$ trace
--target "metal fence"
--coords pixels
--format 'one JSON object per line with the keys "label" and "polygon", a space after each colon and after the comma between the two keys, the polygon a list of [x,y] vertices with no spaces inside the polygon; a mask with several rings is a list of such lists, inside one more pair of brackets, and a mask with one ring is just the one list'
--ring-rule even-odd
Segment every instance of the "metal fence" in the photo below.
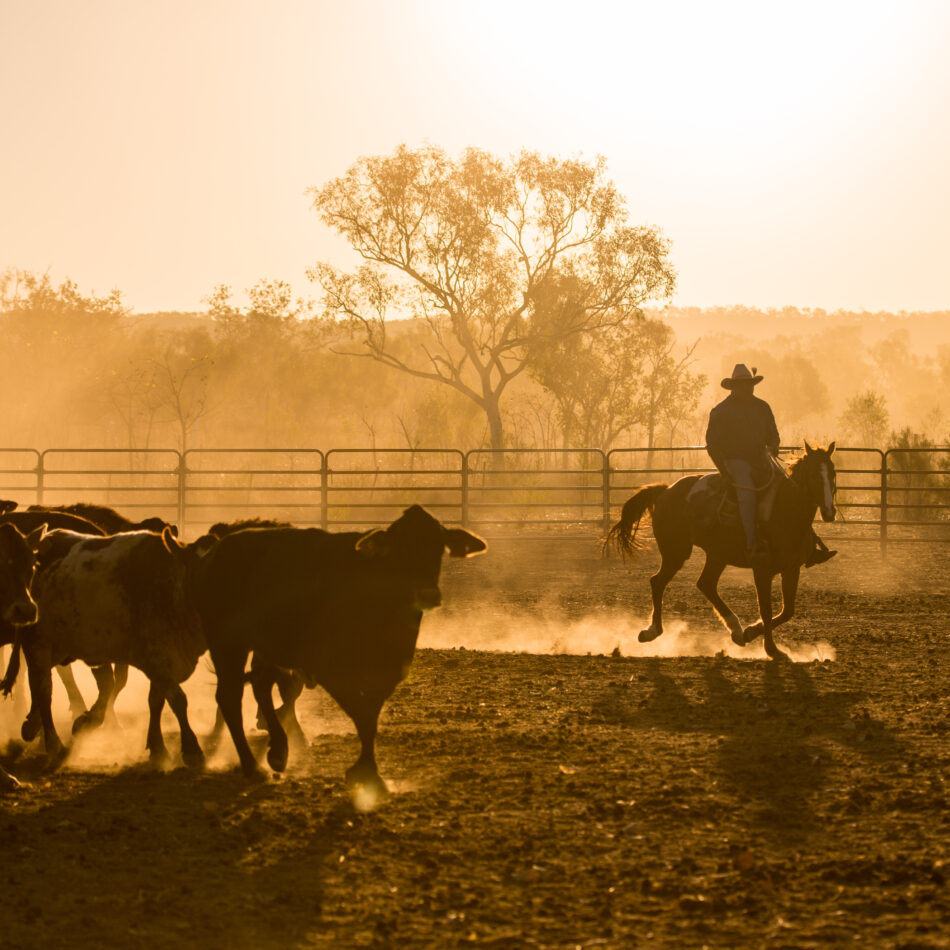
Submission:
{"label": "metal fence", "polygon": [[[84,501],[109,505],[129,514],[157,515],[178,523],[186,536],[195,536],[215,521],[251,517],[264,517],[327,528],[363,528],[389,523],[410,502],[422,503],[446,523],[464,525],[493,538],[538,538],[589,539],[602,536],[636,486],[712,470],[703,447],[597,450],[476,450],[266,449],[123,450],[115,449],[0,449],[0,496],[15,499],[21,506]],[[830,541],[872,541],[885,551],[892,542],[950,542],[950,448],[882,450],[841,446],[835,453],[838,478],[837,502],[843,521],[820,529]]]}

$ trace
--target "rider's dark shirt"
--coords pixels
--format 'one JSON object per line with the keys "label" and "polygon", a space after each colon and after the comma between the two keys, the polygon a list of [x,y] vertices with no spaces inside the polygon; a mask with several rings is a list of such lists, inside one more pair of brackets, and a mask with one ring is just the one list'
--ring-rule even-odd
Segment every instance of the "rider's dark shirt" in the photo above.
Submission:
{"label": "rider's dark shirt", "polygon": [[766,450],[777,454],[780,439],[772,411],[767,402],[754,396],[748,401],[739,400],[732,393],[712,409],[706,434],[706,445],[709,455],[720,470],[727,459],[742,459],[757,465],[766,461]]}

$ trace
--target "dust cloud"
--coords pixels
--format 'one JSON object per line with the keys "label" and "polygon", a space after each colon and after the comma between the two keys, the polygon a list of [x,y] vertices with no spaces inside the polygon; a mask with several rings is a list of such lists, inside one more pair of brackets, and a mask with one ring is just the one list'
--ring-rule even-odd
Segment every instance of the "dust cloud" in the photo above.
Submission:
{"label": "dust cloud", "polygon": [[[435,614],[424,619],[419,641],[419,647],[438,649],[460,648],[504,652],[586,655],[610,654],[617,648],[624,657],[675,657],[724,655],[737,660],[758,660],[767,658],[761,639],[745,647],[734,644],[725,628],[693,630],[684,621],[673,621],[667,625],[662,636],[650,643],[639,643],[637,637],[640,630],[648,626],[648,621],[635,619],[619,611],[597,611],[578,618],[542,618],[527,612],[512,611],[504,613],[485,615]],[[795,662],[832,661],[837,656],[834,647],[825,641],[790,646],[782,643],[778,634],[777,642]]]}

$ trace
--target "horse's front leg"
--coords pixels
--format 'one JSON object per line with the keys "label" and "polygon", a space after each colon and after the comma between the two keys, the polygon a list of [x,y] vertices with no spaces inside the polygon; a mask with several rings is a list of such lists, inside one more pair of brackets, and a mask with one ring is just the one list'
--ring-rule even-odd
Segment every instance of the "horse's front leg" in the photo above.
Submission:
{"label": "horse's front leg", "polygon": [[726,566],[724,561],[713,561],[707,553],[706,562],[696,584],[697,588],[703,593],[713,606],[717,614],[722,620],[730,631],[733,641],[739,645],[743,645],[747,642],[744,638],[744,632],[739,619],[723,600],[718,591],[718,582]]}
{"label": "horse's front leg", "polygon": [[754,572],[755,584],[764,640],[764,646],[769,657],[776,659],[786,656],[783,652],[778,649],[774,641],[772,627],[772,601],[771,590],[773,574],[769,568],[756,568]]}
{"label": "horse's front leg", "polygon": [[[800,576],[800,566],[796,566],[782,573],[783,610],[771,619],[771,626],[772,630],[792,619],[794,615],[797,590]],[[764,633],[764,624],[760,621],[744,629],[742,636],[743,640],[735,642],[749,643]]]}
{"label": "horse's front leg", "polygon": [[795,604],[801,569],[799,565],[782,572],[782,583],[783,609],[778,615],[772,618],[772,629],[787,622],[793,618],[795,611]]}

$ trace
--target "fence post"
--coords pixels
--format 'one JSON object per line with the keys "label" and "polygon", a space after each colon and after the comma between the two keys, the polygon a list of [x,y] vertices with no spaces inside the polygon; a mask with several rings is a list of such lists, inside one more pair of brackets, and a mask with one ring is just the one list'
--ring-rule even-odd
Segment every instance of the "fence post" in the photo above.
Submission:
{"label": "fence post", "polygon": [[186,461],[187,451],[183,453],[178,453],[179,461],[177,469],[178,481],[178,513],[177,518],[180,534],[185,537],[186,531],[186,477],[187,465]]}
{"label": "fence post", "polygon": [[882,557],[887,557],[888,541],[888,488],[887,477],[888,473],[887,452],[882,453],[880,480],[880,550]]}
{"label": "fence post", "polygon": [[602,485],[603,527],[603,535],[606,537],[610,529],[611,488],[610,483],[610,467],[609,452],[603,454]]}
{"label": "fence post", "polygon": [[45,467],[44,463],[45,457],[45,451],[37,455],[37,465],[35,470],[36,474],[36,504],[41,506],[44,505],[45,471]]}
{"label": "fence post", "polygon": [[321,452],[321,493],[320,497],[321,527],[324,531],[328,530],[328,516],[329,502],[328,498],[329,480],[329,475],[328,452]]}
{"label": "fence post", "polygon": [[462,527],[467,529],[469,527],[470,511],[469,484],[469,454],[467,452],[462,455],[461,478],[461,519]]}

